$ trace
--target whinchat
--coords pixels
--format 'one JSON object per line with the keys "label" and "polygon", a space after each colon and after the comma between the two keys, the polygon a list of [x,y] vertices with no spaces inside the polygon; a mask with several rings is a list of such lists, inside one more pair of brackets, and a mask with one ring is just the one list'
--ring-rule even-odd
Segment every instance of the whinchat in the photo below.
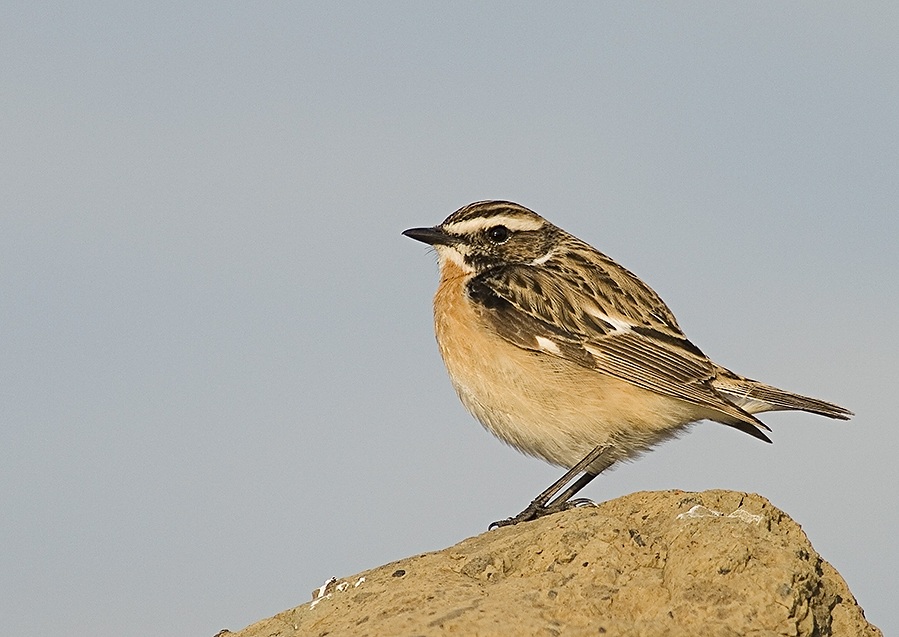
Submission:
{"label": "whinchat", "polygon": [[[799,410],[845,420],[853,414],[838,405],[792,393],[741,376],[713,362],[684,335],[670,309],[650,287],[610,258],[525,207],[506,201],[483,201],[461,208],[435,227],[407,229],[403,234],[434,247],[440,266],[440,280],[433,303],[437,343],[454,388],[467,409],[494,435],[521,451],[570,470],[516,516],[490,526],[512,525],[587,502],[572,497],[602,471],[619,461],[639,455],[702,419],[718,421],[770,443],[763,430],[771,430],[753,415],[765,411]],[[583,472],[563,493],[559,491]]]}

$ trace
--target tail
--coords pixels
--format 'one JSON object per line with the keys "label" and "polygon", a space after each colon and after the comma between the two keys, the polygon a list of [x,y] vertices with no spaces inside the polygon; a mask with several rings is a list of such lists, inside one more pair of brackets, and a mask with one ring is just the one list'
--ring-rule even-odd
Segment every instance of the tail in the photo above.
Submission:
{"label": "tail", "polygon": [[713,386],[728,400],[750,414],[772,411],[794,410],[803,411],[841,420],[848,420],[854,413],[836,404],[790,392],[738,375],[723,368],[719,368],[717,377],[712,381]]}

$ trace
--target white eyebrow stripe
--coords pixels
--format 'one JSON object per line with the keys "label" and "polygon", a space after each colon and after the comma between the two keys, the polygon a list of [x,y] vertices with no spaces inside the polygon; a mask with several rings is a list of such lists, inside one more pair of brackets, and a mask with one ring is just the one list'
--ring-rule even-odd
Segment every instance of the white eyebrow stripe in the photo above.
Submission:
{"label": "white eyebrow stripe", "polygon": [[561,351],[559,347],[556,343],[549,339],[545,337],[539,335],[535,337],[537,344],[540,349],[556,355],[561,355]]}
{"label": "white eyebrow stripe", "polygon": [[581,309],[588,314],[610,325],[619,333],[624,333],[630,331],[633,325],[627,321],[609,316],[594,306],[586,305],[581,305]]}
{"label": "white eyebrow stripe", "polygon": [[499,215],[487,217],[478,217],[464,220],[445,225],[443,229],[447,232],[453,234],[468,234],[477,232],[493,226],[502,225],[513,231],[531,231],[538,230],[544,227],[543,221],[536,219],[532,219]]}

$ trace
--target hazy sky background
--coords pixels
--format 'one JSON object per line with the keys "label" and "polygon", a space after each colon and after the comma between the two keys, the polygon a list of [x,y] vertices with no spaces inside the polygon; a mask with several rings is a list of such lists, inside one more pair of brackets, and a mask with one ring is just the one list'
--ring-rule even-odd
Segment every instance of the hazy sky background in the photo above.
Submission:
{"label": "hazy sky background", "polygon": [[899,569],[895,398],[899,352],[899,14],[896,3],[679,3],[675,5],[564,3],[113,3],[6,2],[0,10],[0,158],[0,632],[7,635],[212,635],[222,628],[236,629],[306,601],[322,581],[455,543],[520,510],[561,471],[504,447],[466,413],[450,387],[434,342],[430,312],[437,266],[425,247],[399,235],[406,227],[432,225],[471,200],[504,197],[529,206],[634,270],[664,297],[693,341],[717,361],[744,374],[845,405],[859,414],[847,424],[805,414],[769,414],[773,446],[712,423],[596,480],[584,494],[602,500],[640,490],[725,488],[760,493],[794,517],[886,634],[899,634],[895,573]]}

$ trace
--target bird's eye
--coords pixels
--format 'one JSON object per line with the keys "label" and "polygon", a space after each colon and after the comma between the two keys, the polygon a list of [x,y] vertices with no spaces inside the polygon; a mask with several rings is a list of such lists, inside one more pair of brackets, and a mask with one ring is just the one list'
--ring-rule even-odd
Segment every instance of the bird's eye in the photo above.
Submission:
{"label": "bird's eye", "polygon": [[494,243],[501,244],[507,241],[510,236],[510,232],[508,228],[502,225],[497,225],[487,229],[486,232],[488,239]]}

